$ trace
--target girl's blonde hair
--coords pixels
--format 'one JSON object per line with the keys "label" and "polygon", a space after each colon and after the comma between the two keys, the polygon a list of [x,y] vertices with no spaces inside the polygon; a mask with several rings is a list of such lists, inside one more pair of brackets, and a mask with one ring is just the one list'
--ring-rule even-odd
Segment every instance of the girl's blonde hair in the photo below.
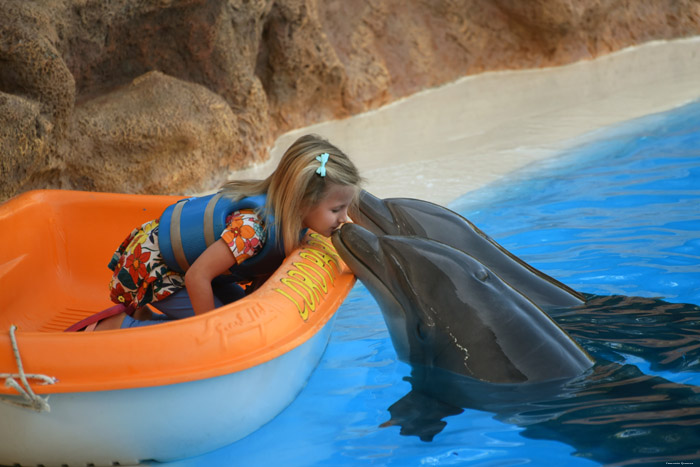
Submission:
{"label": "girl's blonde hair", "polygon": [[[321,200],[328,185],[333,184],[359,187],[362,181],[358,171],[346,154],[320,136],[311,134],[300,137],[287,149],[274,172],[264,180],[253,180],[231,181],[222,186],[223,194],[236,200],[246,197],[267,194],[265,210],[273,215],[276,231],[284,240],[284,250],[287,255],[299,246],[303,219],[305,212],[314,206]],[[321,163],[316,157],[325,153],[329,154],[324,177],[317,173]]]}

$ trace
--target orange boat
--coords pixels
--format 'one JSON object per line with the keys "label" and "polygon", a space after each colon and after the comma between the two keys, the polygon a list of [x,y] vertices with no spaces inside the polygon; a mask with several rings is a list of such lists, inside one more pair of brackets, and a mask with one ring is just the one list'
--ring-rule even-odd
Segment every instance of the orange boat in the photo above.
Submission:
{"label": "orange boat", "polygon": [[64,328],[111,305],[107,287],[111,274],[106,265],[115,249],[133,227],[156,217],[179,197],[44,190],[24,193],[0,205],[0,373],[6,384],[0,386],[0,464],[87,465],[133,464],[145,460],[165,461],[197,455],[240,440],[273,418],[295,399],[321,358],[330,336],[334,314],[356,281],[327,238],[311,233],[265,284],[249,296],[200,316],[141,328],[90,333],[63,333]]}

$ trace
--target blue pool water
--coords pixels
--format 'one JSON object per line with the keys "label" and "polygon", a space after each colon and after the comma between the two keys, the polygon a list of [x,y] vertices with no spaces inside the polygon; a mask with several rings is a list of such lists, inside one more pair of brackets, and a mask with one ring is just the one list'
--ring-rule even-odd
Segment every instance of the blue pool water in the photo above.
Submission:
{"label": "blue pool water", "polygon": [[333,334],[324,358],[297,399],[273,421],[240,442],[209,454],[167,465],[309,466],[314,465],[551,465],[590,465],[646,459],[653,464],[700,458],[700,397],[687,387],[700,385],[700,310],[692,304],[700,304],[700,101],[667,113],[654,115],[589,135],[587,144],[575,147],[558,158],[521,171],[504,182],[467,195],[450,206],[523,260],[574,288],[592,296],[590,305],[580,310],[553,311],[554,318],[595,357],[597,364],[588,381],[567,389],[572,397],[553,397],[534,406],[485,410],[481,407],[463,407],[443,419],[446,424],[430,443],[402,433],[400,426],[379,427],[391,417],[387,409],[411,391],[411,367],[396,360],[380,311],[367,291],[359,282],[338,313]]}

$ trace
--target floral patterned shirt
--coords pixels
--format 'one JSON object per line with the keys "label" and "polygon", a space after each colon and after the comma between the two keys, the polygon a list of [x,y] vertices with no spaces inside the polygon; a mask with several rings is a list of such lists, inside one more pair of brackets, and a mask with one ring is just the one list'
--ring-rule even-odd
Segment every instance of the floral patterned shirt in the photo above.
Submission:
{"label": "floral patterned shirt", "polygon": [[[113,274],[109,285],[111,301],[118,304],[130,305],[136,308],[163,299],[184,287],[184,275],[168,268],[161,255],[158,240],[159,220],[153,220],[142,225],[131,232],[115,252],[109,264]],[[246,209],[234,212],[226,218],[226,227],[220,237],[225,241],[238,264],[255,255],[262,249],[266,240],[266,232],[264,224],[254,211]]]}

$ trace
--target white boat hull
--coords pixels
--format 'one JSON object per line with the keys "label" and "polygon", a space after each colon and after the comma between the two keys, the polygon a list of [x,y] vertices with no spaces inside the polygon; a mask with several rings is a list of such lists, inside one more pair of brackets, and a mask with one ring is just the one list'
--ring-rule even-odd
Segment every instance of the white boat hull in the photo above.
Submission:
{"label": "white boat hull", "polygon": [[166,461],[199,455],[240,440],[274,418],[296,398],[320,360],[327,344],[334,319],[331,319],[313,338],[292,350],[270,361],[236,373],[197,381],[162,386],[106,391],[52,394],[49,398],[50,413],[39,413],[0,402],[0,465],[71,465],[119,465],[137,464],[145,460]]}

